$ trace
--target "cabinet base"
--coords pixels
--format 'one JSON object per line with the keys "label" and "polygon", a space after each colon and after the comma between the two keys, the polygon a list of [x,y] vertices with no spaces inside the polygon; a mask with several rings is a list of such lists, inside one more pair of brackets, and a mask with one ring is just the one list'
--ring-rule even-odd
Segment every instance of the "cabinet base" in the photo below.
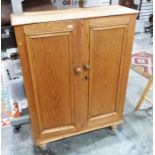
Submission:
{"label": "cabinet base", "polygon": [[71,133],[55,137],[44,139],[40,139],[36,140],[35,145],[39,147],[44,149],[45,147],[46,149],[46,144],[50,143],[51,142],[55,141],[69,137],[77,135],[84,133],[90,132],[98,129],[109,127],[111,127],[112,130],[116,129],[118,125],[122,123],[124,121],[120,120],[122,121],[116,121],[118,122],[111,123],[104,125],[96,127],[94,127],[80,131],[79,132]]}

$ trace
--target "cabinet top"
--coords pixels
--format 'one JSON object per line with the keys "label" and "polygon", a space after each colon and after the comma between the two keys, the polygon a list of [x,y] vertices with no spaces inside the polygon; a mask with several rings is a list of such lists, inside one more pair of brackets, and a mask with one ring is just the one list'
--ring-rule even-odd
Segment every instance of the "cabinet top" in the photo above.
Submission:
{"label": "cabinet top", "polygon": [[132,14],[137,14],[138,12],[139,11],[135,10],[125,7],[118,5],[113,5],[109,6],[102,6],[96,7],[82,8],[78,8],[63,10],[48,11],[34,12],[26,12],[18,14],[11,14],[11,22],[13,26],[20,25],[30,24],[35,23],[47,22],[58,21],[76,19],[82,19],[98,17],[113,16],[117,15]]}

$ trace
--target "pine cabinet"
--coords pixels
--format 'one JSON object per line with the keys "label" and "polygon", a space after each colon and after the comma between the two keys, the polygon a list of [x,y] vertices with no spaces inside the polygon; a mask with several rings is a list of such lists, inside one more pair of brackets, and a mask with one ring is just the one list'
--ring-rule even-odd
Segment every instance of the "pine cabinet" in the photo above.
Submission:
{"label": "pine cabinet", "polygon": [[120,124],[123,118],[123,111],[130,61],[135,23],[137,15],[137,11],[120,6],[108,6],[104,7],[99,7],[75,9],[60,11],[55,11],[32,13],[27,13],[20,15],[12,15],[12,25],[14,25],[19,52],[23,71],[26,93],[29,105],[31,120],[33,137],[36,145],[42,146],[49,142],[71,136],[83,133],[105,127],[114,126]]}

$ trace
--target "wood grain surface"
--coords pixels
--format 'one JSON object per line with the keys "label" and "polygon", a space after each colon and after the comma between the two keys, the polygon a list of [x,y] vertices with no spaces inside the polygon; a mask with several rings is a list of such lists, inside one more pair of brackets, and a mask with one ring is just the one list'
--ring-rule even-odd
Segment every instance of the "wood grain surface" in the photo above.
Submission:
{"label": "wood grain surface", "polygon": [[118,15],[137,14],[138,12],[139,11],[135,10],[125,7],[117,5],[113,5],[109,6],[103,6],[84,8],[78,8],[63,10],[51,11],[33,12],[26,12],[19,14],[12,14],[11,17],[11,21],[12,25],[22,25],[35,23],[48,22],[54,21],[79,19],[85,19],[101,17],[114,16]]}
{"label": "wood grain surface", "polygon": [[[36,145],[41,146],[49,142],[71,136],[94,130],[103,127],[112,126],[120,123],[122,119],[127,82],[130,62],[136,17],[137,17],[137,12],[126,10],[120,12],[124,15],[116,16],[109,16],[107,17],[102,14],[102,8],[98,7],[99,9],[96,13],[96,8],[88,10],[94,14],[99,13],[97,18],[78,19],[74,20],[57,21],[59,18],[52,22],[15,26],[16,37],[22,66],[25,87],[28,100],[34,141]],[[25,19],[30,15],[22,15]],[[37,16],[30,14],[31,18]],[[43,17],[42,12],[39,17]],[[110,8],[107,7],[107,13]],[[54,20],[53,16],[50,20]],[[89,68],[85,68],[86,64]],[[67,11],[72,12],[72,10]]]}

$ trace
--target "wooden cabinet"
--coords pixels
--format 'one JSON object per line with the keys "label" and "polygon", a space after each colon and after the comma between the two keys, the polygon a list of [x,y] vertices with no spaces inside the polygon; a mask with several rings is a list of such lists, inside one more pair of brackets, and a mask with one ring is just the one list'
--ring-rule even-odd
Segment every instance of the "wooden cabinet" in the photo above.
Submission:
{"label": "wooden cabinet", "polygon": [[[20,15],[12,15],[12,23],[15,27],[16,36],[21,60],[26,90],[26,94],[28,99],[31,118],[33,135],[35,144],[41,146],[49,142],[104,127],[113,126],[121,123],[122,119],[126,87],[134,32],[137,11],[119,6],[111,6],[107,7],[99,7],[93,8],[58,11],[51,12],[31,13]],[[74,15],[79,13],[78,18]],[[115,8],[115,12],[111,11]]]}

